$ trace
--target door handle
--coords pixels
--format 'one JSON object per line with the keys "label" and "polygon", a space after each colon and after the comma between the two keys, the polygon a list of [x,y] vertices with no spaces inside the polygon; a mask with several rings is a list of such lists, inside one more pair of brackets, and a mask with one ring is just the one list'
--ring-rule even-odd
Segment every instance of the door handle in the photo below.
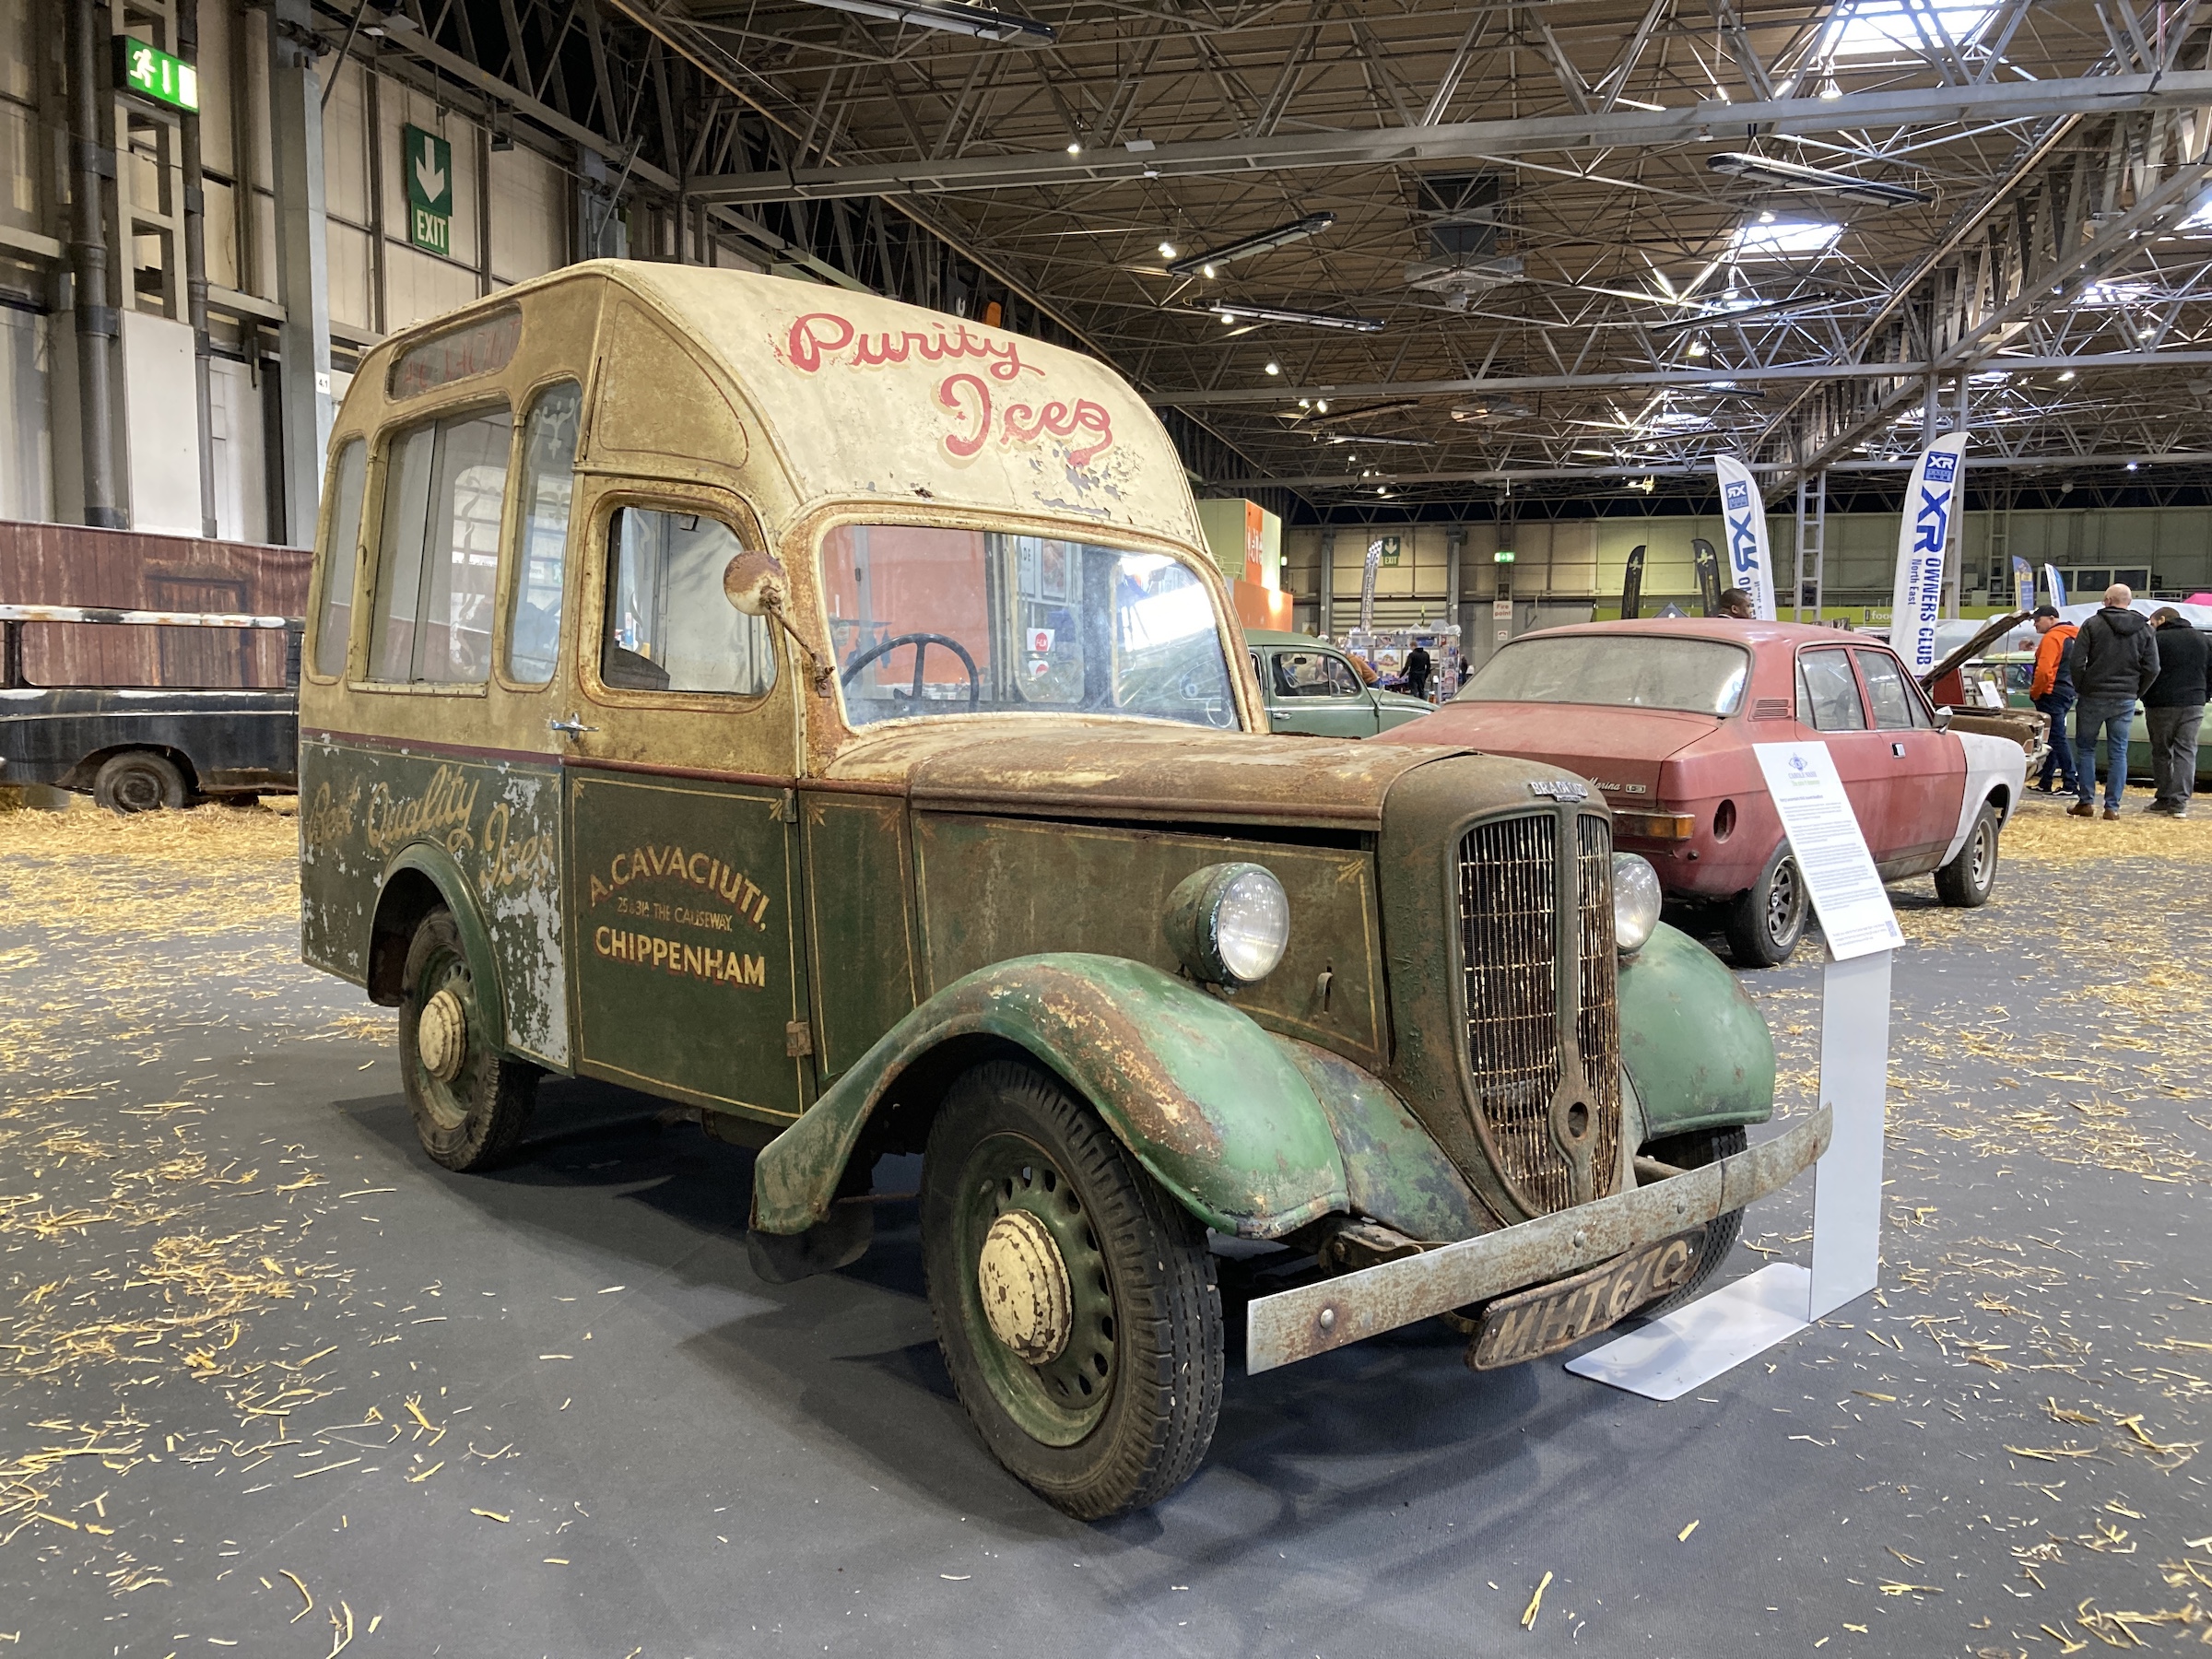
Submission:
{"label": "door handle", "polygon": [[562,733],[572,741],[586,733],[597,732],[600,728],[582,724],[578,716],[572,713],[565,719],[548,719],[548,730]]}

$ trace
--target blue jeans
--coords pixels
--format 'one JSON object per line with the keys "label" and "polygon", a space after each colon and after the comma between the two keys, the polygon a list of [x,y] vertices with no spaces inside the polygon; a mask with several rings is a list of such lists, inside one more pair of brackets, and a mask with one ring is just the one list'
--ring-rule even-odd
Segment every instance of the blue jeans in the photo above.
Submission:
{"label": "blue jeans", "polygon": [[2129,741],[2136,700],[2106,701],[2083,699],[2077,706],[2075,738],[2077,780],[2075,793],[2081,804],[2091,804],[2096,792],[2097,750],[2100,736],[2106,745],[2106,775],[2104,805],[2115,810],[2121,803],[2127,772]]}
{"label": "blue jeans", "polygon": [[2035,706],[2050,717],[2050,747],[2037,783],[2044,789],[2050,788],[2055,772],[2065,793],[2077,793],[2077,771],[2074,755],[2067,733],[2068,716],[2076,701],[2071,693],[2062,694],[2053,693],[2035,700]]}

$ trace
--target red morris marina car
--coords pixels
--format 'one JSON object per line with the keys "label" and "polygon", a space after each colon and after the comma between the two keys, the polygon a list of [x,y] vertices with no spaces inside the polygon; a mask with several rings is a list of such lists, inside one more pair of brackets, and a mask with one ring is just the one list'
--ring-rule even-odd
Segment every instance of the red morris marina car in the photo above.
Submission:
{"label": "red morris marina car", "polygon": [[1932,873],[1946,905],[1982,905],[1995,884],[2000,830],[2021,796],[2025,757],[2015,741],[1947,730],[1947,712],[1933,710],[1901,661],[1884,643],[1829,629],[1779,623],[1672,618],[1553,628],[1518,639],[1497,653],[1443,710],[1371,741],[1460,744],[1566,767],[1592,779],[1614,810],[1617,844],[1649,859],[1668,899],[1717,904],[1733,955],[1742,966],[1775,966],[1791,957],[1808,920],[1807,901],[1750,745],[1818,739],[1828,744],[1882,877],[1890,881]]}

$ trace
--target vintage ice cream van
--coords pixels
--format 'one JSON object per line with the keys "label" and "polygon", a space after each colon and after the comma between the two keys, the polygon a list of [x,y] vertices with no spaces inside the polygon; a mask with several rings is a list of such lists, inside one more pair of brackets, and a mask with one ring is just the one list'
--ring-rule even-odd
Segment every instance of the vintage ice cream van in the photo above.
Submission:
{"label": "vintage ice cream van", "polygon": [[1294,1265],[1245,1307],[1247,1367],[1266,1370],[1422,1318],[1452,1317],[1479,1368],[1542,1355],[1697,1284],[1732,1244],[1742,1206],[1786,1182],[1825,1145],[1826,1114],[1746,1150],[1772,1105],[1773,1053],[1762,1020],[1703,948],[1660,924],[1650,869],[1614,853],[1605,804],[1559,770],[1452,748],[1275,736],[1174,449],[1147,407],[1099,362],[992,326],[827,288],[660,264],[573,266],[386,342],[367,358],[335,425],[300,699],[303,954],[400,1011],[400,1067],[424,1147],[451,1168],[480,1168],[514,1147],[543,1074],[589,1075],[698,1108],[710,1133],[758,1147],[749,1202],[753,1263],[771,1281],[847,1265],[869,1245],[876,1161],[918,1150],[928,1290],[947,1367],[984,1441],[1012,1472],[1073,1515],[1104,1517],[1161,1498],[1203,1460],[1224,1390],[1224,1316],[1210,1235],[1280,1243]]}

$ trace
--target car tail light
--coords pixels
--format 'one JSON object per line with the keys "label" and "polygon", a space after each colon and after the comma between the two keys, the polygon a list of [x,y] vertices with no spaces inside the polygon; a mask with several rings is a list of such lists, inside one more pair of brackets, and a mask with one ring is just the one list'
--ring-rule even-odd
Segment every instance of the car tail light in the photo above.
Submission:
{"label": "car tail light", "polygon": [[1666,841],[1688,841],[1696,831],[1696,819],[1689,814],[1616,810],[1614,817],[1617,834],[1642,839]]}

